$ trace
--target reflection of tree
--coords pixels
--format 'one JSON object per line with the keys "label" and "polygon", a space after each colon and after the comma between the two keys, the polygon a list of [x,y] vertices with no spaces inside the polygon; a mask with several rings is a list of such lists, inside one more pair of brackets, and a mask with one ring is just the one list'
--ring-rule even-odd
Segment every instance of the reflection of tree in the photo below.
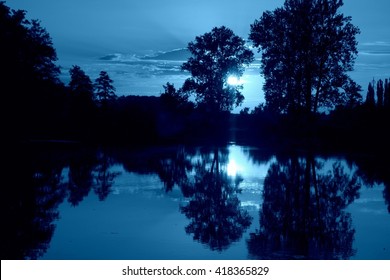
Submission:
{"label": "reflection of tree", "polygon": [[7,175],[11,182],[1,188],[2,212],[3,217],[2,222],[2,240],[1,259],[36,259],[44,255],[48,248],[55,229],[54,221],[59,218],[58,207],[63,200],[66,194],[65,186],[61,182],[61,176],[62,164],[55,161],[40,158],[38,159],[30,155],[28,151],[20,149],[7,159],[2,166],[6,165],[8,170]]}
{"label": "reflection of tree", "polygon": [[95,151],[89,152],[79,153],[70,159],[69,170],[68,187],[69,195],[68,200],[73,206],[77,206],[89,193],[91,189],[93,182],[94,177],[92,172],[95,167],[97,159],[96,158]]}
{"label": "reflection of tree", "polygon": [[380,156],[372,156],[364,158],[360,158],[354,159],[354,163],[357,165],[359,174],[363,180],[365,185],[372,187],[376,184],[384,184],[384,189],[383,194],[387,207],[389,214],[390,212],[390,165],[387,154],[385,152]]}
{"label": "reflection of tree", "polygon": [[158,164],[156,164],[156,171],[159,177],[164,184],[166,191],[171,191],[175,185],[179,185],[182,190],[184,195],[187,196],[186,191],[189,188],[185,187],[190,184],[188,175],[192,172],[193,166],[191,160],[191,155],[193,155],[193,151],[190,152],[183,147],[179,147],[173,155],[158,160]]}
{"label": "reflection of tree", "polygon": [[[2,223],[2,244],[1,253],[2,259],[37,259],[43,256],[49,247],[55,228],[55,221],[60,218],[58,208],[68,194],[68,201],[74,206],[78,205],[89,193],[93,187],[100,200],[104,200],[108,195],[118,173],[112,171],[113,159],[104,152],[97,153],[95,149],[54,149],[45,145],[38,145],[30,147],[20,147],[8,150],[2,160],[7,169],[5,173],[11,182],[1,189]],[[66,176],[66,166],[70,167]]]}
{"label": "reflection of tree", "polygon": [[246,228],[250,225],[251,219],[248,213],[240,208],[240,202],[237,196],[240,180],[235,180],[228,176],[221,166],[226,163],[227,154],[220,153],[217,149],[211,155],[208,153],[202,154],[194,166],[195,175],[192,183],[190,184],[186,181],[186,193],[190,195],[190,200],[187,205],[181,207],[181,211],[190,219],[190,223],[186,228],[187,234],[193,234],[193,238],[207,245],[213,250],[221,250],[225,249],[233,242],[238,240]]}
{"label": "reflection of tree", "polygon": [[[352,247],[354,231],[350,214],[345,212],[345,208],[358,196],[359,186],[355,175],[351,177],[346,174],[342,165],[338,162],[334,163],[331,169],[327,173],[324,165],[311,157],[304,159],[299,159],[295,157],[285,162],[272,164],[264,181],[263,204],[260,210],[260,228],[256,233],[252,233],[248,241],[249,253],[252,258],[269,259],[291,259],[295,258],[316,259],[347,259],[355,253]],[[322,174],[317,173],[322,170]]]}
{"label": "reflection of tree", "polygon": [[98,196],[100,201],[104,201],[111,192],[111,188],[115,181],[115,179],[119,174],[118,172],[114,172],[110,171],[110,169],[114,163],[113,159],[106,154],[108,153],[101,152],[98,156],[98,164],[95,170],[96,174],[96,184],[94,187],[95,192]]}
{"label": "reflection of tree", "polygon": [[92,187],[101,201],[106,199],[111,192],[111,188],[115,181],[115,179],[120,173],[111,171],[114,162],[113,158],[104,151],[98,152],[94,150],[83,150],[70,158],[68,181],[68,187],[69,195],[68,200],[73,206],[77,206],[89,193]]}

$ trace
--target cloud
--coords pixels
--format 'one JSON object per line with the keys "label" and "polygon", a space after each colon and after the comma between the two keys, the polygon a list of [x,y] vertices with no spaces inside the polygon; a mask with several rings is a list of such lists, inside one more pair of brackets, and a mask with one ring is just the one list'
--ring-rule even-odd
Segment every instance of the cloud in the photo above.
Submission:
{"label": "cloud", "polygon": [[375,41],[371,42],[365,42],[361,44],[360,45],[359,51],[359,55],[368,56],[390,56],[390,42],[380,41]]}
{"label": "cloud", "polygon": [[143,57],[143,59],[154,60],[161,60],[176,61],[180,61],[184,62],[188,60],[188,59],[191,55],[188,49],[186,48],[182,48],[178,49],[175,49],[171,51],[164,52],[160,52],[156,54]]}
{"label": "cloud", "polygon": [[359,45],[366,46],[375,46],[390,47],[390,42],[380,41],[375,41],[373,42],[368,42],[362,43]]}
{"label": "cloud", "polygon": [[390,50],[386,51],[359,51],[359,55],[376,56],[390,56]]}

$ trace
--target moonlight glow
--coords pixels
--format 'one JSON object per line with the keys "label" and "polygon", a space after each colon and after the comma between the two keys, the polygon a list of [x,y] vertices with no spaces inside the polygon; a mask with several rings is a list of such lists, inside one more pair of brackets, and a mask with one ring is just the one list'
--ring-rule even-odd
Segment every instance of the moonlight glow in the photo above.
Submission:
{"label": "moonlight glow", "polygon": [[233,159],[231,159],[228,164],[227,167],[227,172],[228,176],[230,176],[235,177],[237,174],[240,168],[239,167]]}
{"label": "moonlight glow", "polygon": [[232,86],[242,85],[243,84],[243,80],[242,80],[235,76],[229,76],[227,80],[227,84],[231,85]]}

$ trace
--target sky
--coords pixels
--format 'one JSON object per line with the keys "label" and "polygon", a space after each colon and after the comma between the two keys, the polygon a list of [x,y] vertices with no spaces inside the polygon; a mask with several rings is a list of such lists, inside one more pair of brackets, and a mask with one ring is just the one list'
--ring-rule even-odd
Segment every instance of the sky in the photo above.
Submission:
{"label": "sky", "polygon": [[5,3],[14,8],[27,10],[29,18],[38,18],[51,35],[60,55],[67,52],[96,49],[96,51],[117,52],[134,52],[152,49],[167,50],[185,46],[197,36],[210,31],[213,27],[225,25],[241,36],[247,37],[249,32],[249,25],[266,9],[271,9],[284,1],[278,0],[274,1],[244,0],[200,0],[194,1],[172,0],[72,0],[10,0]]}
{"label": "sky", "polygon": [[[285,0],[199,0],[195,1],[175,0],[35,0],[7,0],[6,5],[14,9],[22,9],[27,11],[27,19],[39,19],[51,36],[59,58],[59,63],[68,66],[72,64],[84,65],[92,73],[93,66],[83,59],[98,58],[108,54],[118,53],[125,54],[145,54],[155,51],[167,51],[184,47],[197,36],[210,31],[213,27],[225,25],[230,28],[238,35],[247,40],[251,25],[265,10],[272,10],[282,5]],[[352,17],[352,23],[360,28],[361,33],[358,37],[360,54],[356,62],[355,72],[351,76],[365,88],[369,81],[373,78],[377,79],[390,77],[390,0],[344,0],[342,11],[345,15]],[[126,78],[122,75],[117,77],[119,89]],[[123,73],[123,69],[114,71],[115,66],[109,65],[114,74]],[[95,66],[103,65],[95,63]]]}
{"label": "sky", "polygon": [[[67,52],[78,51],[92,48],[109,51],[128,52],[152,49],[166,50],[184,46],[196,36],[209,31],[214,27],[224,25],[230,28],[238,35],[247,38],[251,24],[266,10],[271,10],[282,5],[283,0],[200,0],[194,1],[172,0],[43,0],[9,0],[5,3],[12,8],[26,10],[29,18],[39,19],[51,35],[60,55]],[[347,15],[352,16],[353,23],[361,28],[362,34],[358,37],[363,43],[382,42],[390,42],[390,19],[388,15],[390,8],[390,0],[344,0],[343,12]]]}

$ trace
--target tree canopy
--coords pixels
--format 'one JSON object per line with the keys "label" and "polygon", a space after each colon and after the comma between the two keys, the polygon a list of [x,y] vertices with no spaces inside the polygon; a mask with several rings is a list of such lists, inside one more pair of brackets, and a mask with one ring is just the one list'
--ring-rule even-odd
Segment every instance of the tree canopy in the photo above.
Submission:
{"label": "tree canopy", "polygon": [[[27,20],[25,16],[26,12],[22,10],[12,10],[5,5],[2,0],[0,3],[0,40],[1,42],[0,49],[3,56],[1,66],[1,73],[4,80],[11,84],[17,79],[34,80],[49,80],[59,82],[58,76],[59,72],[59,67],[54,64],[57,59],[56,51],[53,46],[51,38],[47,31],[41,26],[39,20]],[[15,87],[15,83],[10,86]]]}
{"label": "tree canopy", "polygon": [[116,98],[115,88],[113,85],[113,80],[111,79],[106,71],[101,71],[98,78],[96,79],[95,84],[96,96],[97,100],[101,102],[104,106],[108,101],[117,99]]}
{"label": "tree canopy", "polygon": [[348,76],[348,72],[353,70],[354,62],[357,55],[357,44],[356,35],[361,31],[351,23],[351,17],[344,16],[339,10],[343,4],[343,0],[286,0],[283,6],[272,11],[267,11],[257,20],[252,24],[249,38],[262,54],[262,65],[261,70],[265,80],[264,86],[266,105],[269,109],[283,113],[302,111],[309,113],[316,113],[320,107],[331,109],[338,105],[349,105],[361,102],[360,87]]}
{"label": "tree canopy", "polygon": [[94,90],[92,82],[90,78],[79,66],[75,65],[69,70],[69,72],[71,79],[69,83],[69,88],[74,94],[78,96],[82,96],[85,95],[86,97],[90,97],[92,100],[93,94],[93,90]]}
{"label": "tree canopy", "polygon": [[366,101],[365,102],[367,106],[374,107],[375,105],[375,92],[374,87],[375,81],[371,82],[373,83],[369,83],[366,97]]}
{"label": "tree canopy", "polygon": [[192,56],[182,65],[182,69],[190,72],[192,77],[188,78],[185,82],[182,89],[184,93],[194,93],[198,106],[203,107],[210,111],[215,112],[230,111],[235,106],[239,106],[242,102],[244,98],[240,91],[243,87],[239,85],[229,85],[227,79],[232,75],[239,77],[243,74],[245,65],[249,65],[253,61],[254,57],[253,52],[245,45],[245,41],[228,28],[223,26],[213,28],[211,32],[205,33],[204,35],[196,37],[195,41],[188,43],[188,48]]}
{"label": "tree canopy", "polygon": [[8,132],[3,134],[10,139],[19,138],[30,137],[42,130],[52,131],[54,126],[55,117],[47,118],[54,112],[59,112],[61,105],[61,91],[63,85],[58,78],[60,70],[56,64],[57,56],[50,37],[48,33],[40,24],[38,20],[26,20],[26,11],[20,10],[13,10],[6,6],[4,1],[0,1],[0,52],[2,56],[0,66],[0,79],[2,100],[1,107],[1,113],[7,117],[2,120],[7,119],[4,129]]}

